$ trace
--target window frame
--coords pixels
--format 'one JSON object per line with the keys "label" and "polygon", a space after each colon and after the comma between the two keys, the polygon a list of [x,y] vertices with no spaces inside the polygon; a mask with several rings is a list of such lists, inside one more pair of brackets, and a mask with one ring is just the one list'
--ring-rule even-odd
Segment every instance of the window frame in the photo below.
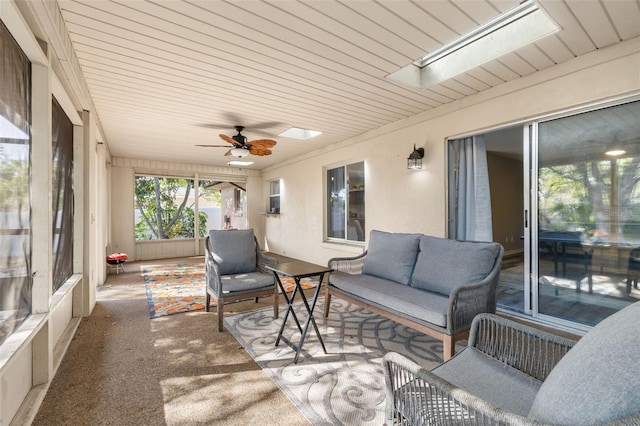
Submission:
{"label": "window frame", "polygon": [[[366,215],[366,205],[365,201],[366,187],[366,166],[364,160],[358,160],[335,164],[330,166],[325,166],[323,171],[324,181],[324,189],[323,193],[324,199],[323,203],[324,219],[324,241],[334,243],[353,245],[361,246],[365,244],[366,236],[364,233],[364,225],[360,228],[361,238],[356,232],[356,239],[349,238],[350,205],[351,193],[357,191],[359,192],[362,198],[361,205],[361,216],[356,221],[364,223]],[[331,213],[329,204],[331,197],[329,193],[330,189],[329,184],[329,173],[342,168],[344,178],[342,190],[345,194],[344,201],[344,212],[342,225],[344,230],[344,237],[330,236]],[[349,167],[359,165],[362,169],[362,182],[356,190],[351,188],[350,175]]]}
{"label": "window frame", "polygon": [[[281,210],[281,187],[282,183],[280,178],[276,179],[272,179],[268,181],[268,186],[269,196],[267,206],[267,214],[280,214]],[[277,184],[277,192],[274,192],[274,184]]]}
{"label": "window frame", "polygon": [[[183,240],[192,240],[196,238],[195,227],[195,222],[194,225],[194,232],[192,236],[180,238],[160,238],[138,239],[136,233],[136,225],[138,222],[135,216],[137,209],[136,199],[137,177],[142,177],[168,179],[183,179],[191,182],[192,186],[199,184],[195,176],[181,176],[157,174],[153,173],[137,172],[134,175],[133,185],[134,199],[134,235],[133,235],[135,243],[155,242],[160,241]],[[194,215],[196,214],[196,207],[193,205]]]}

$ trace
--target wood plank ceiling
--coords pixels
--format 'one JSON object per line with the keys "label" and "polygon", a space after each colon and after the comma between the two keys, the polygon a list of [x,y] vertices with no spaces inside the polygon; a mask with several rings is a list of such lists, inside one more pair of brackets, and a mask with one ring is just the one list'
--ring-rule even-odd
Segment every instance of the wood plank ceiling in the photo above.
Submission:
{"label": "wood plank ceiling", "polygon": [[[252,129],[266,132],[279,141],[272,156],[250,158],[258,169],[337,143],[384,125],[451,102],[640,35],[640,0],[539,0],[539,4],[563,28],[560,32],[427,89],[414,89],[384,78],[389,74],[469,32],[518,4],[520,0],[335,0],[199,1],[58,0],[59,5],[104,130],[104,137],[113,155],[126,157],[220,165],[229,162],[225,148],[200,148],[197,144],[224,144],[216,134],[234,135],[233,125],[245,125],[248,140],[264,136]],[[291,126],[321,131],[322,135],[305,142],[276,136]]]}

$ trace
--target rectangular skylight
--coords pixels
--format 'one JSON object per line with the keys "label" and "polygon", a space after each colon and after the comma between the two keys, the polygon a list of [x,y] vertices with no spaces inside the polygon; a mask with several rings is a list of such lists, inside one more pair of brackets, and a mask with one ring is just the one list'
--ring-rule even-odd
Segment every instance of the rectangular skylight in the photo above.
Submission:
{"label": "rectangular skylight", "polygon": [[244,161],[232,160],[234,161],[229,161],[227,164],[231,166],[248,166],[254,164],[254,162],[250,161]]}
{"label": "rectangular skylight", "polygon": [[306,140],[317,136],[323,133],[318,131],[311,130],[293,127],[292,127],[278,135],[284,137],[301,140]]}
{"label": "rectangular skylight", "polygon": [[407,66],[389,75],[388,78],[407,84],[413,87],[424,88],[437,84],[532,43],[544,37],[559,31],[560,27],[543,11],[532,0],[528,0],[468,34]]}

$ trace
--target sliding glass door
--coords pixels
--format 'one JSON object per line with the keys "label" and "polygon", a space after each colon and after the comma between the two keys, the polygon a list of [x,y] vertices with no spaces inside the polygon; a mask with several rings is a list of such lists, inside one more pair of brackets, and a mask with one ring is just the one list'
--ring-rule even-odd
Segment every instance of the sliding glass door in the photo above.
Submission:
{"label": "sliding glass door", "polygon": [[[492,240],[503,244],[505,252],[496,298],[499,309],[534,317],[576,328],[586,329],[640,298],[640,137],[640,100],[609,107],[496,130],[449,141],[448,147],[449,175],[449,238],[461,239]],[[482,235],[459,231],[466,225],[488,217],[491,222]],[[490,198],[478,182],[463,176],[489,176]],[[488,209],[479,210],[475,207],[480,199],[491,200]],[[468,161],[479,153],[486,154],[486,162]],[[462,156],[467,151],[475,155]]]}
{"label": "sliding glass door", "polygon": [[640,101],[542,122],[537,125],[537,150],[535,173],[536,219],[535,234],[530,247],[532,253],[537,259],[537,267],[532,276],[536,276],[537,314],[588,326],[594,325],[611,314],[640,298],[637,282],[640,272]]}

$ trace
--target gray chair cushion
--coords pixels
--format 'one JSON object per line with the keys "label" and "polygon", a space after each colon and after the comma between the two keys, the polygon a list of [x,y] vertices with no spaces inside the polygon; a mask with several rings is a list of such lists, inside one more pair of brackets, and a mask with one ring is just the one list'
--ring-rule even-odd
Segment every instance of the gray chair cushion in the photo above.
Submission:
{"label": "gray chair cushion", "polygon": [[423,321],[444,328],[447,324],[447,318],[448,298],[407,286],[399,285],[395,282],[366,274],[358,274],[354,275],[338,272],[332,272],[329,278],[329,283],[343,292],[366,299],[367,301],[380,306],[384,306],[386,310],[415,318],[419,321]]}
{"label": "gray chair cushion", "polygon": [[[480,283],[491,271],[494,266],[500,250],[499,244],[495,243],[464,241],[459,241],[428,236],[420,236],[420,249],[411,281],[411,286],[449,296],[454,288],[462,284]],[[451,259],[457,259],[453,263]]]}
{"label": "gray chair cushion", "polygon": [[472,347],[467,347],[448,361],[431,371],[442,378],[484,400],[492,403],[505,410],[522,416],[526,416],[534,400],[542,382],[505,364],[497,359],[491,357]]}
{"label": "gray chair cushion", "polygon": [[418,234],[390,233],[380,231],[372,230],[370,235],[367,254],[363,268],[363,273],[391,280],[405,285],[409,284],[418,252],[419,240]]}
{"label": "gray chair cushion", "polygon": [[222,296],[225,297],[235,293],[254,291],[272,288],[275,286],[275,278],[273,273],[252,272],[248,273],[236,274],[221,276],[222,290]]}
{"label": "gray chair cushion", "polygon": [[529,413],[529,417],[551,423],[570,424],[597,424],[627,417],[640,411],[640,363],[639,359],[640,339],[640,302],[636,302],[602,321],[586,334],[560,361],[551,372],[541,387]]}
{"label": "gray chair cushion", "polygon": [[214,259],[219,265],[220,275],[225,275],[252,272],[256,271],[256,250],[254,238],[254,234],[252,229],[244,230],[211,230],[209,234],[212,254]]}

